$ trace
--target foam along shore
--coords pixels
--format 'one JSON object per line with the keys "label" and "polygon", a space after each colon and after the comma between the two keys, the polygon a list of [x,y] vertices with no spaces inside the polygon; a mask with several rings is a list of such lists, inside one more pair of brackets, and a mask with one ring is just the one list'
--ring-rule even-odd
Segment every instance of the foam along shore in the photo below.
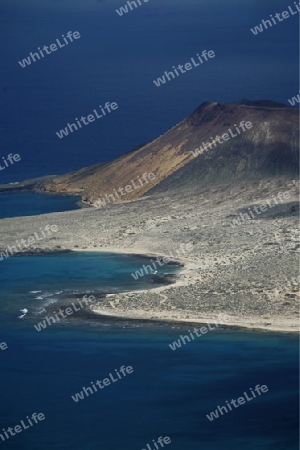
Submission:
{"label": "foam along shore", "polygon": [[[203,325],[208,324],[214,324],[216,320],[216,316],[193,316],[191,315],[187,317],[185,312],[180,313],[172,311],[168,312],[164,311],[148,311],[141,309],[134,309],[127,311],[124,307],[117,308],[114,303],[118,304],[122,301],[122,295],[109,295],[110,308],[102,303],[91,308],[93,312],[102,316],[114,318],[140,321],[144,320],[155,321],[161,321],[171,323],[194,324],[199,324]],[[268,332],[291,333],[299,333],[299,328],[293,319],[284,319],[276,318],[276,321],[271,317],[260,319],[254,316],[241,319],[240,317],[229,316],[229,320],[219,323],[219,325],[229,328],[242,329],[247,329],[255,331],[263,330]],[[135,300],[139,294],[135,292]],[[123,299],[127,300],[126,295]]]}
{"label": "foam along shore", "polygon": [[[108,318],[114,318],[130,320],[140,320],[159,321],[171,323],[196,324],[214,323],[218,320],[219,325],[229,328],[257,330],[261,330],[273,332],[292,333],[299,333],[299,326],[295,319],[280,317],[250,315],[243,317],[236,315],[230,310],[228,311],[224,310],[217,314],[196,312],[193,310],[179,310],[175,308],[170,304],[168,294],[178,287],[187,288],[196,276],[198,263],[176,259],[176,262],[181,263],[184,268],[176,274],[175,283],[168,286],[161,286],[150,290],[146,289],[106,295],[106,299],[92,305],[90,309],[95,313]],[[114,247],[110,247],[106,251],[113,253],[128,254],[138,254],[131,249],[119,249]],[[77,248],[72,251],[89,252],[95,252],[95,248],[87,248],[77,249]],[[159,255],[148,253],[143,255],[146,258],[155,258]],[[142,256],[142,249],[137,252]],[[169,310],[164,307],[170,306]]]}
{"label": "foam along shore", "polygon": [[[193,244],[192,250],[173,259],[185,265],[176,275],[175,283],[144,291],[125,292],[121,294],[112,294],[99,304],[93,304],[93,311],[107,316],[131,319],[145,319],[197,323],[214,322],[219,314],[226,314],[232,319],[225,324],[242,328],[289,332],[295,332],[298,328],[299,308],[298,304],[299,294],[297,287],[286,282],[298,276],[299,261],[297,240],[298,226],[297,216],[291,210],[297,200],[298,186],[293,182],[279,180],[278,184],[271,182],[266,193],[264,184],[248,186],[241,196],[241,190],[226,190],[223,185],[211,192],[202,192],[210,200],[199,205],[199,195],[189,197],[188,201],[184,198],[172,196],[149,197],[127,203],[110,204],[105,208],[89,208],[34,216],[36,227],[44,229],[47,224],[55,224],[59,230],[54,239],[50,236],[34,244],[34,248],[25,251],[48,252],[67,250],[117,253],[143,255],[153,257],[170,254],[173,248],[179,249],[181,244]],[[7,248],[7,243],[29,238],[32,234],[32,217],[23,216],[21,221],[18,217],[1,220],[0,248]],[[234,228],[229,225],[238,212],[254,205],[265,203],[265,199],[285,190],[291,192],[289,200]]]}

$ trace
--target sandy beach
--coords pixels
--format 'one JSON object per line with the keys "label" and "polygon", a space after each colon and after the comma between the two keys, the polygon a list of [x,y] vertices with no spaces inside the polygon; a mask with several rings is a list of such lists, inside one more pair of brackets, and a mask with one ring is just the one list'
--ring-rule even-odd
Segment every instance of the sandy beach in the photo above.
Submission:
{"label": "sandy beach", "polygon": [[[248,186],[244,190],[228,191],[222,187],[186,199],[181,196],[148,196],[135,201],[110,205],[104,208],[87,208],[68,212],[47,214],[33,217],[9,218],[1,221],[2,229],[0,247],[2,251],[21,239],[28,239],[31,235],[47,225],[56,225],[59,231],[39,241],[25,251],[46,252],[66,250],[81,251],[95,251],[147,255],[153,257],[175,255],[182,245],[191,244],[192,250],[172,259],[184,264],[174,284],[156,287],[148,291],[137,291],[110,295],[102,302],[93,307],[93,311],[106,316],[130,318],[201,323],[215,321],[219,314],[226,314],[231,318],[225,325],[280,332],[297,332],[299,325],[299,285],[290,281],[299,276],[298,261],[299,243],[297,233],[297,217],[289,214],[291,207],[297,200],[297,182],[277,182],[273,180],[268,187]],[[263,202],[269,196],[287,189],[291,195],[289,201],[233,228],[230,223],[240,210]]]}

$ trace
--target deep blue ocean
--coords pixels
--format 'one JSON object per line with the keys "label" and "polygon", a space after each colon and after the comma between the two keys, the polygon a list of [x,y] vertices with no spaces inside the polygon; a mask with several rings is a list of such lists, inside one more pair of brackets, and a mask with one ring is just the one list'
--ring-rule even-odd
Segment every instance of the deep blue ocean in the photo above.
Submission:
{"label": "deep blue ocean", "polygon": [[[188,325],[116,320],[79,314],[39,332],[34,327],[45,315],[65,304],[68,298],[80,298],[85,293],[96,293],[99,298],[103,293],[154,287],[151,277],[134,282],[130,274],[147,262],[138,256],[64,253],[55,255],[13,257],[0,261],[0,342],[6,342],[8,348],[0,351],[0,430],[15,426],[34,412],[45,414],[46,420],[3,442],[0,437],[1,448],[16,450],[149,450],[147,445],[160,436],[170,436],[169,450],[224,450],[298,450],[298,375],[299,359],[298,338],[291,335],[224,329],[212,331],[173,352],[168,345],[190,330]],[[298,93],[299,17],[294,16],[256,36],[249,30],[271,14],[287,10],[287,0],[151,0],[123,17],[118,16],[114,10],[125,4],[124,0],[0,0],[0,138],[1,144],[0,161],[10,153],[18,153],[22,160],[0,171],[0,183],[13,182],[40,176],[64,173],[94,163],[113,159],[157,137],[188,115],[205,100],[228,102],[244,99],[268,99],[284,102]],[[23,194],[0,194],[0,218],[76,209],[78,198]],[[153,81],[174,65],[183,64],[205,49],[215,51],[216,57],[200,69],[187,73],[159,88],[154,87]],[[107,101],[118,103],[119,107],[114,113],[60,140],[55,133],[79,116],[85,116]],[[18,62],[42,46],[52,43],[70,30],[80,32],[82,38],[22,70]],[[101,380],[123,365],[133,367],[134,373],[75,404],[71,397],[97,379]],[[211,422],[205,416],[229,400],[237,398],[258,384],[268,386],[269,392]],[[163,267],[162,272],[173,272],[177,268]],[[29,310],[23,319],[19,318],[24,307]]]}
{"label": "deep blue ocean", "polygon": [[[271,15],[285,10],[294,3],[283,0],[150,0],[122,17],[118,16],[115,10],[125,4],[126,0],[0,0],[0,99],[0,138],[1,144],[0,161],[10,153],[17,153],[22,157],[20,161],[0,172],[0,182],[12,182],[39,176],[63,173],[97,162],[111,160],[159,136],[191,113],[203,101],[233,102],[243,99],[270,99],[288,104],[288,99],[299,92],[299,60],[298,15],[293,16],[254,37],[250,29]],[[204,65],[184,74],[160,88],[155,87],[153,81],[175,65],[184,64],[203,50],[215,50],[216,57]],[[86,116],[101,104],[108,102],[118,102],[119,108],[110,115],[90,124],[60,140],[55,133],[77,117]],[[80,32],[81,38],[23,69],[18,62],[36,50],[52,43],[70,30]]]}
{"label": "deep blue ocean", "polygon": [[[34,412],[43,413],[47,419],[2,443],[3,448],[28,450],[59,449],[142,449],[161,435],[171,437],[171,448],[195,450],[203,446],[211,450],[222,449],[225,443],[231,449],[297,450],[297,355],[298,343],[296,337],[273,334],[223,330],[211,332],[175,351],[168,346],[191,327],[177,325],[89,319],[74,317],[38,332],[33,328],[44,316],[43,308],[59,309],[61,291],[81,299],[83,293],[98,289],[111,292],[138,288],[130,273],[145,262],[133,256],[82,254],[64,254],[60,255],[10,258],[1,262],[0,342],[6,342],[8,349],[0,351],[0,406],[1,428],[14,426]],[[71,397],[97,379],[101,380],[123,365],[132,366],[134,371],[130,376],[75,404]],[[205,416],[228,400],[237,398],[258,384],[265,384],[270,389],[268,393],[211,422]],[[30,312],[22,319],[18,318],[25,307]],[[145,280],[143,287],[150,287]]]}
{"label": "deep blue ocean", "polygon": [[80,200],[79,196],[45,194],[41,194],[32,192],[16,192],[12,193],[0,193],[0,219],[3,218],[35,215],[53,212],[61,212],[81,208],[78,204]]}
{"label": "deep blue ocean", "polygon": [[[173,352],[169,345],[192,327],[187,325],[126,321],[113,321],[103,318],[73,316],[38,332],[33,326],[67,303],[66,297],[81,299],[84,293],[95,293],[97,299],[100,292],[112,292],[152,287],[146,279],[137,285],[130,274],[147,261],[134,256],[87,253],[66,253],[58,255],[12,257],[0,262],[1,301],[0,306],[0,342],[6,342],[8,348],[0,351],[0,429],[15,426],[34,412],[43,413],[46,419],[1,443],[2,448],[27,450],[70,449],[95,450],[100,448],[107,449],[141,450],[160,436],[169,436],[171,440],[170,448],[194,450],[204,447],[210,450],[220,450],[226,445],[232,450],[297,450],[297,437],[298,412],[298,340],[294,336],[232,330],[214,330]],[[205,416],[229,400],[240,397],[258,384],[268,386],[269,391],[262,396],[211,422]],[[75,404],[71,397],[98,379],[101,381],[123,365],[133,367],[134,373]],[[24,307],[29,311],[23,319],[19,318]]]}

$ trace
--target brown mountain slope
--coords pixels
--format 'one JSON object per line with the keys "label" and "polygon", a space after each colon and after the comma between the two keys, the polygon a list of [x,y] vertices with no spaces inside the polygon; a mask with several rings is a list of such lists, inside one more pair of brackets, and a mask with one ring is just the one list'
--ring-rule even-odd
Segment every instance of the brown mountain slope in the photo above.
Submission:
{"label": "brown mountain slope", "polygon": [[[92,204],[100,197],[113,193],[113,189],[123,188],[145,173],[155,173],[155,180],[144,185],[123,196],[122,200],[130,200],[138,198],[156,186],[154,190],[194,188],[199,185],[232,181],[258,179],[276,176],[292,178],[297,176],[298,168],[298,127],[299,115],[298,110],[284,105],[268,101],[252,102],[244,100],[238,103],[226,104],[210,102],[205,102],[189,117],[152,142],[139,149],[108,163],[97,164],[63,176],[59,176],[43,186],[45,190],[60,192],[80,192],[84,200]],[[239,126],[241,121],[252,123],[252,128],[222,143],[212,144],[212,139],[217,135],[222,136],[230,128],[236,134],[235,125]],[[199,156],[195,157],[192,153],[202,142],[211,143]]]}

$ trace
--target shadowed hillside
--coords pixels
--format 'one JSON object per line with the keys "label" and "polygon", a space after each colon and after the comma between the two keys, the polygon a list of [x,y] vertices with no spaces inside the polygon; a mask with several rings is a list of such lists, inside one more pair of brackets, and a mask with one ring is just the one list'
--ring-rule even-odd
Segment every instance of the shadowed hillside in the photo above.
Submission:
{"label": "shadowed hillside", "polygon": [[[298,129],[299,113],[297,109],[278,103],[266,100],[254,102],[244,100],[237,103],[228,104],[212,102],[205,102],[196,109],[191,116],[181,122],[152,142],[113,161],[93,165],[63,176],[59,176],[34,184],[40,189],[55,192],[81,193],[83,200],[93,204],[99,197],[112,193],[114,189],[125,186],[145,173],[155,173],[155,179],[135,189],[123,196],[121,200],[129,200],[136,199],[148,192],[164,192],[170,190],[183,190],[196,191],[201,188],[217,184],[245,182],[267,178],[298,178],[298,150],[299,146]],[[229,128],[237,135],[221,143],[215,142],[215,137],[228,133]],[[236,128],[243,121],[252,123],[252,127],[238,134]],[[199,155],[195,157],[192,151],[200,147],[203,142],[209,145],[199,151]]]}
{"label": "shadowed hillside", "polygon": [[191,137],[190,142],[194,144],[201,135],[200,142],[209,141],[209,137],[221,136],[230,127],[234,131],[234,124],[239,124],[241,120],[250,121],[253,127],[241,134],[221,144],[212,145],[198,156],[194,157],[183,167],[150,192],[165,192],[169,190],[184,190],[193,191],[213,185],[235,185],[241,183],[245,184],[266,179],[298,179],[299,157],[299,111],[283,105],[267,101],[257,102],[244,101],[236,104],[204,103],[185,121],[189,124]]}

